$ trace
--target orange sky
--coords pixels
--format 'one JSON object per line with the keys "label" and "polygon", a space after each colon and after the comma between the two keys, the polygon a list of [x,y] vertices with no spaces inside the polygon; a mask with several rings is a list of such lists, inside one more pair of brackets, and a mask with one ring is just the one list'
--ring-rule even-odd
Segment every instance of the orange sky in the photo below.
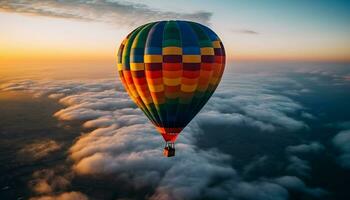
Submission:
{"label": "orange sky", "polygon": [[[26,14],[0,9],[0,22],[2,29],[0,33],[0,66],[15,67],[62,64],[68,66],[89,64],[112,65],[115,60],[115,51],[122,39],[131,31],[140,24],[120,25],[97,21],[91,21],[42,16],[38,14]],[[223,12],[213,12],[209,22],[212,29],[217,32],[224,44],[226,49],[228,62],[244,60],[280,60],[315,61],[333,61],[350,62],[350,49],[349,28],[343,28],[335,29],[342,24],[330,27],[318,23],[315,17],[315,24],[308,24],[304,21],[297,21],[290,16],[281,22],[286,23],[283,27],[278,20],[272,21],[270,16],[254,17],[250,12],[233,14],[223,8]],[[246,27],[254,27],[257,31],[245,30]],[[226,23],[232,21],[232,25]],[[148,5],[152,6],[151,0]],[[182,12],[192,12],[185,10]],[[240,19],[240,15],[245,16]]]}

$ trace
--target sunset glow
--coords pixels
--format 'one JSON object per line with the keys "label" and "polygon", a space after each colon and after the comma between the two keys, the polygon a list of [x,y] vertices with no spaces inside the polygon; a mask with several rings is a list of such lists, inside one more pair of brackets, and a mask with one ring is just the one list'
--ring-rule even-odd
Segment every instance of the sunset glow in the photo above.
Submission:
{"label": "sunset glow", "polygon": [[[348,14],[341,5],[329,5],[324,1],[313,8],[313,15],[309,14],[310,10],[306,8],[302,1],[289,3],[287,12],[280,11],[288,5],[281,3],[271,7],[261,7],[255,10],[255,4],[237,1],[233,2],[229,1],[219,5],[214,5],[213,1],[204,1],[207,3],[198,3],[192,1],[188,3],[192,9],[180,7],[179,13],[189,13],[203,10],[211,14],[204,19],[209,25],[215,29],[226,45],[228,62],[243,60],[258,60],[323,61],[350,62],[350,27],[345,25]],[[41,65],[49,65],[69,63],[81,64],[98,63],[104,65],[113,63],[115,58],[115,49],[128,32],[138,26],[136,14],[133,23],[126,21],[125,25],[122,20],[109,21],[104,19],[78,19],[71,17],[48,16],[38,12],[28,13],[19,11],[15,9],[8,9],[3,4],[0,10],[0,22],[2,29],[0,36],[0,66],[19,67]],[[151,1],[146,1],[148,9],[160,12],[169,12],[169,6],[164,3],[155,3]],[[89,15],[101,12],[96,8],[90,8],[85,12],[83,8],[79,16]],[[57,4],[64,10],[68,6]],[[174,8],[178,6],[171,4]]]}

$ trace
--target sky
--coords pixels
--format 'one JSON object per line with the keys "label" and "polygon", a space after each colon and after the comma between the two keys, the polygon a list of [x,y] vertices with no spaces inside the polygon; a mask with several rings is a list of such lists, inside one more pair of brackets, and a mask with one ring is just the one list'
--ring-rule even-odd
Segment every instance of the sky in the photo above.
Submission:
{"label": "sky", "polygon": [[181,0],[175,1],[61,1],[29,1],[23,0],[7,1],[0,1],[0,22],[1,26],[0,41],[0,63],[2,67],[13,68],[45,66],[56,66],[68,68],[74,66],[110,66],[115,64],[115,52],[124,37],[135,28],[150,21],[175,19],[184,19],[200,22],[212,28],[220,37],[226,48],[228,62],[243,60],[259,60],[326,61],[350,61],[350,13],[348,12],[350,5],[348,1],[261,1],[196,1]]}

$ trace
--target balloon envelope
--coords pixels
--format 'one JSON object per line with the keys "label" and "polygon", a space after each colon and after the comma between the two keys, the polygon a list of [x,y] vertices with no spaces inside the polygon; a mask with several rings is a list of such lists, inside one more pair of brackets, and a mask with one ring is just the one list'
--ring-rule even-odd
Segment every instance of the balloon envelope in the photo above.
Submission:
{"label": "balloon envelope", "polygon": [[222,43],[219,38],[212,30],[205,26],[197,23],[186,21],[161,21],[146,24],[137,28],[128,35],[123,41],[119,49],[117,59],[118,72],[121,80],[126,90],[132,99],[156,127],[166,141],[174,142],[181,131],[188,124],[207,102],[217,87],[221,79],[225,65],[225,51]]}

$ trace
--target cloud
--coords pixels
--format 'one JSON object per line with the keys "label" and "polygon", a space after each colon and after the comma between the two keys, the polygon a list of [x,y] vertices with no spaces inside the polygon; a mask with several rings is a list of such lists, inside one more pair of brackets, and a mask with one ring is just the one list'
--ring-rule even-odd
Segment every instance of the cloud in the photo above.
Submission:
{"label": "cloud", "polygon": [[[300,96],[306,93],[310,93],[311,91],[310,89],[303,88],[299,89],[287,89],[281,92],[284,94],[292,96]],[[313,116],[310,114],[305,112],[305,116],[302,117],[308,118],[308,114],[309,116]]]}
{"label": "cloud", "polygon": [[[149,187],[150,185],[154,187],[154,194],[149,194],[154,199],[163,195],[166,190],[171,199],[180,196],[184,197],[191,195],[196,198],[199,195],[201,190],[209,185],[212,179],[231,177],[235,177],[235,170],[228,165],[224,164],[230,160],[229,156],[213,151],[200,151],[193,144],[194,140],[191,135],[197,133],[187,130],[177,144],[178,151],[183,153],[172,161],[161,156],[161,151],[162,139],[159,135],[149,123],[147,118],[131,103],[125,92],[117,92],[113,89],[101,88],[92,92],[86,91],[84,86],[81,85],[82,91],[76,94],[67,94],[58,101],[67,107],[56,113],[55,116],[62,120],[85,120],[84,126],[96,129],[83,135],[71,148],[70,153],[70,157],[74,162],[73,170],[80,175],[109,174],[115,174],[116,179],[123,180],[125,174],[128,174],[128,184],[131,184],[138,188]],[[49,95],[53,91],[49,91],[50,85],[46,84],[45,88],[49,90],[43,92]],[[175,162],[180,164],[175,167],[171,165]],[[200,169],[197,168],[198,164],[202,166]],[[199,130],[194,127],[191,130]],[[183,173],[188,170],[188,174]],[[208,175],[203,178],[203,174]],[[158,188],[159,184],[163,186]]]}
{"label": "cloud", "polygon": [[289,164],[287,167],[287,171],[300,176],[305,177],[310,177],[311,167],[308,161],[298,158],[300,157],[294,156],[289,156],[289,158],[288,158],[290,163]]}
{"label": "cloud", "polygon": [[78,20],[88,21],[103,22],[114,24],[121,26],[125,25],[130,26],[134,26],[146,23],[151,21],[155,21],[169,19],[183,19],[195,21],[208,24],[212,14],[211,12],[203,11],[199,11],[191,13],[182,13],[174,11],[162,11],[151,8],[143,4],[129,3],[117,1],[109,1],[105,0],[91,1],[87,0],[77,1],[59,1],[47,0],[43,1],[35,0],[5,0],[0,2],[0,12],[14,12],[29,15]]}
{"label": "cloud", "polygon": [[276,178],[272,180],[273,182],[278,184],[290,190],[303,193],[314,198],[316,198],[318,199],[327,195],[329,195],[329,192],[321,188],[311,188],[307,187],[303,181],[298,178],[294,176],[284,176],[282,177]]}
{"label": "cloud", "polygon": [[306,119],[314,120],[317,118],[315,116],[311,114],[306,112],[302,112],[301,114],[301,118],[302,117]]}
{"label": "cloud", "polygon": [[6,82],[0,85],[0,90],[3,91],[11,91],[24,90],[28,90],[31,86],[31,85],[36,83],[31,80],[17,80],[19,81],[11,82]]}
{"label": "cloud", "polygon": [[114,119],[112,115],[108,115],[108,116],[99,117],[99,118],[87,121],[83,124],[83,127],[88,128],[93,128],[106,127],[110,126],[114,124],[116,124],[116,120]]}
{"label": "cloud", "polygon": [[64,168],[62,167],[58,167],[55,169],[45,169],[34,172],[32,176],[33,179],[29,182],[29,185],[33,192],[37,194],[44,194],[48,195],[49,194],[56,193],[59,191],[63,191],[67,189],[70,185],[70,181],[73,175],[69,173],[61,174]]}
{"label": "cloud", "polygon": [[101,111],[97,110],[80,108],[70,107],[71,108],[63,109],[55,113],[54,116],[55,116],[62,120],[73,120],[71,119],[79,120],[94,119],[94,118],[103,116],[109,113],[106,111]]}
{"label": "cloud", "polygon": [[44,158],[48,156],[50,154],[61,149],[62,145],[53,140],[42,140],[44,141],[40,141],[36,142],[26,145],[19,150],[18,153],[21,158],[25,160],[29,158],[32,160],[33,159],[35,160]]}
{"label": "cloud", "polygon": [[51,94],[47,97],[53,99],[58,99],[63,97],[65,95],[61,94]]}
{"label": "cloud", "polygon": [[318,153],[324,150],[324,146],[318,142],[312,142],[308,144],[302,144],[291,146],[286,147],[286,151],[289,153]]}
{"label": "cloud", "polygon": [[249,29],[233,29],[232,32],[240,34],[255,35],[261,34],[259,32]]}
{"label": "cloud", "polygon": [[[288,97],[280,94],[280,92],[269,88],[274,86],[276,81],[275,78],[271,77],[267,81],[266,75],[263,76],[265,81],[263,83],[259,81],[262,77],[257,76],[237,74],[230,74],[230,79],[226,79],[218,88],[216,92],[206,106],[207,112],[203,112],[198,115],[198,118],[210,118],[207,123],[223,123],[222,120],[227,121],[231,121],[231,124],[241,124],[258,128],[262,131],[275,131],[279,129],[290,131],[295,131],[309,128],[303,121],[297,120],[290,116],[304,109],[302,105]],[[278,78],[278,82],[285,82],[290,83],[289,78]]]}
{"label": "cloud", "polygon": [[49,196],[49,195],[38,197],[34,197],[29,199],[32,200],[88,200],[88,197],[80,192],[73,191],[71,192],[67,192],[57,195],[53,195]]}
{"label": "cloud", "polygon": [[[163,140],[141,111],[131,101],[125,91],[121,90],[121,84],[110,79],[94,81],[40,81],[32,82],[24,81],[9,83],[0,87],[4,90],[28,90],[39,96],[45,95],[56,99],[65,107],[54,114],[59,120],[68,121],[78,120],[82,122],[85,132],[74,143],[69,151],[69,158],[73,165],[71,170],[79,176],[106,176],[121,185],[127,185],[130,191],[115,198],[134,198],[130,194],[136,194],[147,199],[251,199],[288,199],[288,190],[284,187],[269,180],[262,180],[258,179],[247,181],[231,166],[232,157],[216,149],[200,149],[197,145],[198,140],[204,132],[203,125],[217,124],[221,126],[248,127],[265,132],[274,132],[279,130],[292,132],[307,128],[307,124],[294,118],[305,109],[302,105],[290,98],[283,95],[274,87],[276,80],[272,77],[235,74],[221,84],[217,91],[208,103],[193,121],[183,131],[176,144],[178,156],[171,158],[162,158],[162,150]],[[51,195],[53,190],[56,194],[69,190],[69,187],[58,187],[53,184],[56,176],[67,177],[54,171],[54,176],[34,177],[32,188],[38,193]],[[297,158],[291,157],[291,165],[290,170],[308,171],[308,164]],[[279,78],[279,82],[292,83],[287,79]],[[260,82],[263,77],[264,83]]]}
{"label": "cloud", "polygon": [[[274,84],[276,80],[270,85],[264,85],[256,81],[251,81],[257,78],[256,76],[251,77],[247,76],[242,77],[237,75],[233,77],[233,83],[226,81],[226,84],[221,84],[218,90],[206,106],[207,112],[200,113],[197,118],[201,118],[203,122],[210,121],[219,116],[226,116],[221,118],[227,124],[242,124],[255,127],[264,131],[273,131],[279,128],[283,128],[292,131],[300,129],[307,128],[307,126],[304,122],[296,120],[288,115],[293,114],[304,108],[301,105],[289,98],[278,94],[274,91],[267,88]],[[106,123],[106,116],[113,120],[113,114],[108,115],[108,109],[115,109],[125,107],[136,107],[123,92],[115,91],[112,86],[107,84],[108,81],[102,81],[101,85],[105,87],[98,88],[94,85],[88,85],[82,84],[78,87],[75,83],[71,83],[73,87],[60,90],[55,87],[41,93],[46,94],[53,94],[58,95],[66,94],[69,96],[60,99],[60,103],[67,105],[73,105],[56,113],[57,117],[64,120],[77,119],[93,119],[100,116]],[[80,94],[69,95],[72,91],[80,91]],[[126,98],[119,98],[117,102],[114,98],[118,96]],[[280,82],[284,79],[280,78],[277,80]],[[216,120],[215,123],[221,123],[221,121]],[[283,81],[290,83],[288,79]],[[110,119],[108,124],[113,123]],[[87,123],[88,127],[91,121]]]}
{"label": "cloud", "polygon": [[249,117],[242,114],[236,113],[221,113],[217,111],[210,111],[208,112],[202,113],[198,115],[197,119],[198,123],[205,124],[211,124],[227,126],[228,125],[237,125],[250,126],[256,128],[257,128],[262,131],[266,131],[270,132],[275,131],[276,128],[271,124],[262,122],[254,119],[254,118]]}
{"label": "cloud", "polygon": [[237,185],[237,188],[234,189],[234,192],[238,198],[242,199],[253,200],[281,200],[288,199],[288,191],[284,188],[277,184],[266,182],[257,182],[249,184],[249,183],[244,182]]}
{"label": "cloud", "polygon": [[[302,179],[295,176],[285,175],[281,176],[272,178],[266,178],[264,177],[259,180],[262,182],[269,182],[275,184],[282,187],[288,191],[298,195],[301,199],[322,199],[330,195],[330,192],[324,189],[317,187],[311,187],[306,185]],[[286,169],[287,174],[290,173],[300,176],[310,178],[311,167],[307,161],[303,160],[296,156],[289,156],[289,162]],[[268,169],[275,170],[271,166],[279,165],[282,163],[279,161],[273,161],[270,157],[266,156],[261,156],[256,159],[249,164],[244,167],[244,174],[246,177],[248,173],[253,173],[257,170],[264,170]],[[305,153],[311,151],[298,151],[293,153],[301,152]],[[252,178],[254,176],[248,176],[248,178]]]}
{"label": "cloud", "polygon": [[30,200],[88,200],[89,198],[84,194],[78,191],[69,191],[71,186],[71,182],[74,177],[74,173],[69,170],[66,166],[62,166],[58,165],[51,169],[45,169],[39,170],[34,172],[32,176],[32,180],[30,180],[28,184],[34,195]]}
{"label": "cloud", "polygon": [[150,193],[150,199],[191,199],[201,197],[201,192],[211,184],[217,185],[211,181],[217,179],[225,179],[235,178],[236,174],[235,170],[226,164],[230,160],[230,156],[214,151],[200,151],[192,144],[194,139],[190,136],[196,132],[185,131],[182,137],[177,144],[177,150],[181,155],[171,159],[162,158],[160,148],[163,140],[160,137],[148,123],[146,119],[136,124],[130,125],[124,124],[119,128],[113,125],[105,128],[99,128],[86,135],[82,136],[71,148],[71,157],[75,164],[73,168],[75,172],[82,175],[97,174],[114,174],[116,180],[123,180],[125,175],[129,178],[125,181],[132,186],[140,189],[152,186],[154,190],[154,194]]}
{"label": "cloud", "polygon": [[[159,149],[162,140],[140,111],[129,102],[120,106],[115,105],[111,102],[125,102],[128,97],[109,89],[101,91],[83,92],[61,98],[60,103],[68,106],[54,115],[61,119],[68,119],[61,114],[79,111],[80,115],[70,115],[69,120],[81,120],[82,111],[105,112],[100,115],[90,118],[84,123],[84,127],[96,129],[80,137],[70,150],[70,156],[74,163],[73,170],[80,175],[109,174],[114,174],[116,180],[124,180],[126,173],[128,178],[127,183],[137,188],[153,187],[154,193],[148,194],[151,199],[186,199],[201,198],[205,196],[217,198],[223,193],[229,196],[252,198],[249,192],[240,192],[234,189],[234,185],[250,190],[259,191],[261,199],[276,192],[275,196],[281,199],[285,198],[285,190],[277,185],[263,182],[241,182],[233,168],[229,164],[230,156],[213,150],[201,151],[194,145],[197,135],[201,134],[200,123],[216,123],[252,126],[265,131],[274,131],[276,124],[287,124],[280,122],[271,122],[267,119],[262,122],[243,113],[236,113],[240,106],[233,103],[228,104],[208,104],[207,109],[199,114],[195,121],[183,132],[177,143],[177,150],[182,155],[175,157],[173,161],[160,157],[161,153]],[[274,106],[272,103],[265,106],[273,111],[279,108],[281,115],[285,112],[293,112],[303,107],[282,96],[267,95],[260,101],[254,101],[255,105],[264,104],[265,98],[282,102],[287,101],[283,108]],[[223,101],[230,93],[219,90],[218,94]],[[262,95],[254,90],[242,91],[246,95]],[[238,91],[236,103],[242,101]],[[202,190],[207,190],[207,194],[201,194]],[[211,180],[220,180],[214,184]],[[230,109],[221,107],[227,105]],[[292,118],[286,117],[287,121]],[[177,163],[176,167],[171,164]]]}
{"label": "cloud", "polygon": [[252,162],[245,166],[243,170],[243,174],[246,176],[250,174],[250,173],[254,173],[255,170],[260,169],[266,169],[268,163],[269,157],[265,155],[260,157],[255,158]]}
{"label": "cloud", "polygon": [[344,168],[349,169],[350,169],[350,130],[346,130],[339,132],[332,140],[333,145],[339,150],[340,154],[337,158],[338,163]]}
{"label": "cloud", "polygon": [[[303,87],[300,83],[294,82],[288,78],[263,75],[230,74],[230,78],[221,83],[214,95],[202,111],[197,117],[204,119],[197,121],[221,123],[223,119],[227,125],[241,125],[254,127],[262,131],[272,132],[281,129],[291,131],[295,131],[308,128],[307,124],[292,117],[291,116],[300,112],[303,113],[304,107],[297,102],[288,97],[281,95],[278,90],[270,89],[275,87],[277,82],[280,84],[287,84],[294,87]],[[136,108],[135,104],[129,99],[128,95],[124,92],[120,83],[113,80],[102,80],[91,82],[71,81],[43,81],[35,83],[24,80],[1,85],[2,90],[28,90],[35,93],[38,97],[44,95],[49,96],[60,97],[59,102],[69,107],[56,112],[55,116],[63,120],[71,120],[75,119],[84,120],[94,120],[101,117],[106,121],[106,116],[113,120],[113,110],[124,108]],[[263,78],[264,82],[260,82]],[[221,120],[213,120],[215,118]]]}

